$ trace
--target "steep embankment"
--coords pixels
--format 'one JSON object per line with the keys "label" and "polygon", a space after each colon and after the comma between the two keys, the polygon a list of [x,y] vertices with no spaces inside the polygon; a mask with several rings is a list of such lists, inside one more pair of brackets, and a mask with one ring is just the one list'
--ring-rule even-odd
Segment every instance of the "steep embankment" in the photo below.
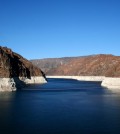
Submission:
{"label": "steep embankment", "polygon": [[1,47],[0,45],[0,91],[12,91],[17,89],[15,88],[19,88],[23,86],[28,83],[42,83],[46,82],[44,73],[37,67],[34,66],[31,62],[24,58],[20,55],[14,52],[6,47]]}

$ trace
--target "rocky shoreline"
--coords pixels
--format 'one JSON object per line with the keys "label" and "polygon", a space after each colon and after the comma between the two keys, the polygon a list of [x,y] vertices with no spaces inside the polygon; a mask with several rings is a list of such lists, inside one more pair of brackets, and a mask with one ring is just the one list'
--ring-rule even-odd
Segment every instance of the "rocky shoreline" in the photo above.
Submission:
{"label": "rocky shoreline", "polygon": [[0,91],[16,91],[16,84],[13,78],[0,78]]}
{"label": "rocky shoreline", "polygon": [[0,91],[16,91],[16,90],[25,86],[28,84],[31,84],[40,83],[40,84],[48,82],[46,80],[46,78],[44,72],[40,71],[42,70],[32,64],[31,62],[24,58],[20,55],[14,52],[10,49],[9,48],[0,46]]}
{"label": "rocky shoreline", "polygon": [[74,79],[82,81],[103,81],[105,78],[105,76],[45,76],[48,78],[59,78],[70,79]]}
{"label": "rocky shoreline", "polygon": [[120,78],[117,78],[107,77],[102,81],[101,86],[105,87],[109,89],[114,89],[112,90],[116,89],[120,91]]}
{"label": "rocky shoreline", "polygon": [[34,77],[30,77],[32,78],[30,79],[24,77],[16,78],[18,77],[8,78],[0,78],[0,91],[17,91],[15,90],[20,89],[24,87],[28,84],[39,84],[37,83],[41,84],[39,83],[43,84],[41,83],[47,83],[46,79],[43,77],[42,76],[38,77],[32,76]]}
{"label": "rocky shoreline", "polygon": [[[47,78],[57,78],[74,79],[82,81],[99,81],[101,82],[101,86],[111,89],[120,89],[120,67],[119,69],[120,61],[120,57],[118,57],[110,55],[98,55],[94,56],[91,56],[79,58],[77,60],[73,59],[74,60],[70,61],[63,66],[62,65],[57,69],[53,70],[51,76],[47,76]],[[14,52],[10,49],[9,48],[0,46],[0,91],[16,91],[16,90],[25,86],[28,84],[33,84],[37,83],[41,84],[47,82],[46,77],[43,71],[39,68],[34,65],[29,61],[20,55]],[[67,74],[71,75],[72,76],[67,76]],[[57,76],[54,76],[54,72]],[[56,70],[57,73],[55,73]],[[47,63],[46,66],[48,65]]]}

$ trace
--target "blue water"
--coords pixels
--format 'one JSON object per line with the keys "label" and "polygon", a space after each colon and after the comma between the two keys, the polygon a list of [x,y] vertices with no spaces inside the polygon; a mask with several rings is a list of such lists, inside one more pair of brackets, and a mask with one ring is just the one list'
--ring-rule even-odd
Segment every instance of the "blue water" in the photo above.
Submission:
{"label": "blue water", "polygon": [[20,91],[12,92],[0,93],[0,134],[120,134],[120,94],[112,92],[100,86],[100,82],[81,82],[76,80],[52,79],[48,79],[48,83],[43,85],[32,85]]}

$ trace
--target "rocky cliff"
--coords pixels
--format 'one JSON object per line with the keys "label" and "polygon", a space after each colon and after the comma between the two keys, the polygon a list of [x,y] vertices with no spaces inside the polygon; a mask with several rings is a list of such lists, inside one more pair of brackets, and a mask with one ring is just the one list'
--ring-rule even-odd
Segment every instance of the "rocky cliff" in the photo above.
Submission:
{"label": "rocky cliff", "polygon": [[[22,83],[36,83],[40,82],[43,83],[47,80],[45,80],[45,76],[43,72],[37,67],[32,64],[31,62],[24,58],[20,55],[14,52],[10,49],[6,47],[1,47],[0,45],[0,90],[11,90],[16,89],[17,86],[20,87],[20,85],[24,85]],[[38,80],[38,78],[39,76],[41,80]],[[6,83],[8,84],[4,84],[4,82]],[[14,84],[11,84],[12,82]],[[37,76],[37,81],[36,79]],[[9,86],[10,83],[11,85]],[[8,86],[5,86],[6,85]]]}
{"label": "rocky cliff", "polygon": [[[58,66],[54,66],[54,63],[52,66],[54,67],[50,68],[49,69],[49,64],[50,60],[49,58],[49,62],[45,62],[46,66],[48,63],[48,69],[45,73],[47,74],[45,75],[54,75],[58,76],[62,75],[71,76],[99,76],[116,77],[120,77],[120,56],[116,56],[110,55],[101,54],[99,55],[95,55],[80,57],[73,58],[69,60],[69,61]],[[38,67],[40,67],[39,65],[38,63]],[[34,60],[33,64],[35,62]],[[44,66],[44,64],[41,65]],[[41,62],[40,60],[39,63]],[[52,60],[53,62],[53,59]]]}

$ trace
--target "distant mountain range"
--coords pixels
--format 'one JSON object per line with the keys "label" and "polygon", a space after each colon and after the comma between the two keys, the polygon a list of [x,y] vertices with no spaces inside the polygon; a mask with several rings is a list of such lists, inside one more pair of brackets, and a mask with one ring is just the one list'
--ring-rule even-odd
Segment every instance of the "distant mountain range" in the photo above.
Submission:
{"label": "distant mountain range", "polygon": [[84,76],[104,76],[115,77],[119,77],[120,75],[120,56],[108,55],[104,54],[100,54],[98,55],[91,55],[87,56],[73,57],[55,58],[39,59],[35,60],[31,60],[32,63],[43,70],[44,71],[46,75],[67,75]]}

